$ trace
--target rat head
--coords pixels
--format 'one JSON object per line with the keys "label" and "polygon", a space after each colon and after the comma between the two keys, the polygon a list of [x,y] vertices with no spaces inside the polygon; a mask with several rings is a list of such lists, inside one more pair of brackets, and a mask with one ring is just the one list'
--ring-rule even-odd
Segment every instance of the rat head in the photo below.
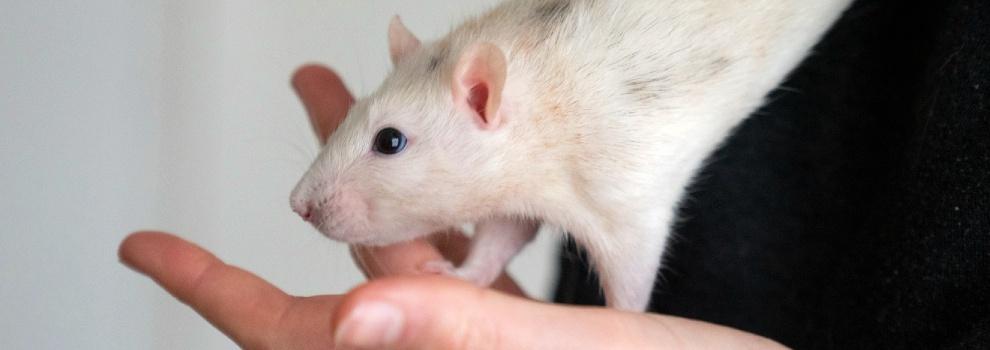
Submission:
{"label": "rat head", "polygon": [[505,55],[493,44],[469,43],[455,50],[447,43],[424,46],[395,17],[389,29],[390,51],[394,69],[376,92],[356,102],[343,122],[329,138],[322,151],[291,194],[291,207],[324,234],[333,239],[356,244],[382,245],[411,239],[492,214],[505,191],[499,188],[503,182],[507,137],[504,125],[509,109],[502,93],[507,72]]}

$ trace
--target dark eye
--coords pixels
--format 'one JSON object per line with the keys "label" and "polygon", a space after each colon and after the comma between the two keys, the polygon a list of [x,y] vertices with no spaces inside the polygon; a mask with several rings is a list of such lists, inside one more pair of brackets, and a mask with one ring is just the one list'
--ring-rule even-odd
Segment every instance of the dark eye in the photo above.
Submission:
{"label": "dark eye", "polygon": [[389,155],[395,154],[401,152],[406,147],[407,139],[399,130],[392,128],[386,128],[379,131],[375,138],[374,145],[374,151],[382,154]]}

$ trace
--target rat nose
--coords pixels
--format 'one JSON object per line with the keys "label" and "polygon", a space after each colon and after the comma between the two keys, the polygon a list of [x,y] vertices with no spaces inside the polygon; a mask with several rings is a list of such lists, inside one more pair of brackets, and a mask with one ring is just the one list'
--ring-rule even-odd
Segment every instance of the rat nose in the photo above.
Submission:
{"label": "rat nose", "polygon": [[291,206],[292,206],[293,211],[297,213],[303,220],[307,221],[311,221],[313,212],[312,206],[306,201],[293,201]]}

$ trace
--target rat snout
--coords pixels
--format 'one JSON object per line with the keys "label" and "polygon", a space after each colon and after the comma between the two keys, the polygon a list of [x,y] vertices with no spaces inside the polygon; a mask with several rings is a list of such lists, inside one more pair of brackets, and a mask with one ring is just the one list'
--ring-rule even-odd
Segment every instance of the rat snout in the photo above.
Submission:
{"label": "rat snout", "polygon": [[311,221],[313,210],[311,206],[308,201],[293,200],[291,203],[292,210],[302,217],[302,219],[308,222]]}
{"label": "rat snout", "polygon": [[348,186],[331,186],[321,185],[309,187],[300,186],[303,190],[296,190],[290,198],[290,206],[302,219],[310,223],[320,232],[332,239],[349,242],[361,240],[368,230],[368,205],[360,195]]}
{"label": "rat snout", "polygon": [[299,196],[302,198],[292,198],[291,203],[292,210],[300,216],[304,220],[319,227],[328,214],[328,206],[333,200],[334,196]]}
{"label": "rat snout", "polygon": [[325,206],[329,199],[323,197],[331,197],[323,195],[325,191],[323,186],[306,186],[303,181],[299,184],[290,197],[290,205],[293,211],[299,215],[304,220],[318,226],[322,216],[321,214],[322,206]]}

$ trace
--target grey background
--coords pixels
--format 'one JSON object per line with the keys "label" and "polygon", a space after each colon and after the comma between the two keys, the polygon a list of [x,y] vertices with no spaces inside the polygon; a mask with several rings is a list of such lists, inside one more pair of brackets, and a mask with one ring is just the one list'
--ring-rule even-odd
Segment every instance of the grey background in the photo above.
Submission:
{"label": "grey background", "polygon": [[[342,245],[326,240],[292,214],[287,203],[288,192],[318,150],[300,105],[288,85],[293,69],[306,62],[321,62],[336,68],[356,94],[368,93],[389,69],[385,32],[389,17],[397,12],[422,39],[436,38],[468,15],[478,13],[495,1],[122,1],[0,1],[0,313],[0,349],[210,349],[235,347],[218,332],[151,282],[117,263],[116,246],[128,232],[149,227],[174,232],[211,250],[227,262],[245,267],[294,294],[342,293],[363,280]],[[547,295],[552,282],[554,237],[545,234],[510,267],[528,291],[539,298]]]}

